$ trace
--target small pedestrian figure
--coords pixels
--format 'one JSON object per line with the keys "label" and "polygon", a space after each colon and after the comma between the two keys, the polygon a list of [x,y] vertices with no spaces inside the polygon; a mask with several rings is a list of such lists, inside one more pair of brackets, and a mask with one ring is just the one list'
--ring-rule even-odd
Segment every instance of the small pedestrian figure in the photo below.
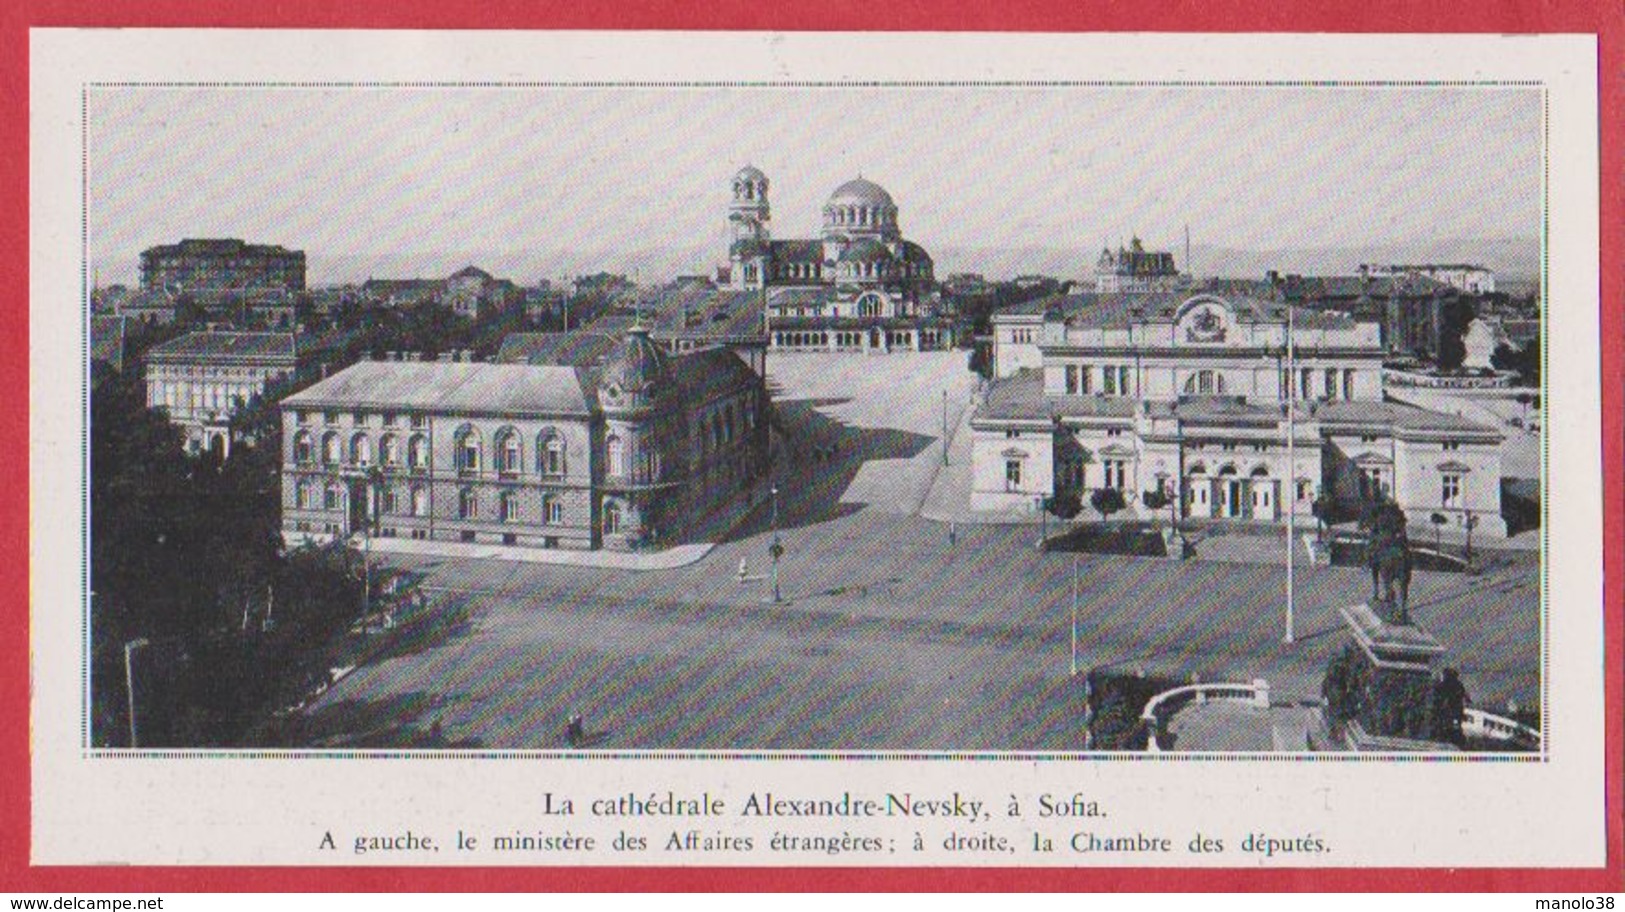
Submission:
{"label": "small pedestrian figure", "polygon": [[573,714],[568,718],[567,729],[567,737],[568,741],[571,746],[579,746],[584,737],[584,723],[581,714]]}

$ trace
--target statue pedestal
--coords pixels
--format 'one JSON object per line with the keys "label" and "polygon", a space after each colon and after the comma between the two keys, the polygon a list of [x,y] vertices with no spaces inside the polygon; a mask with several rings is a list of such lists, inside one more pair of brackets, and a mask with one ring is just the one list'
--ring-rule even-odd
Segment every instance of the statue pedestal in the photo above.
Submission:
{"label": "statue pedestal", "polygon": [[1384,620],[1369,605],[1359,604],[1339,611],[1359,650],[1362,661],[1360,707],[1357,716],[1345,722],[1345,739],[1351,749],[1359,751],[1452,751],[1455,747],[1430,739],[1433,732],[1433,660],[1445,650],[1441,642],[1415,624],[1397,625]]}

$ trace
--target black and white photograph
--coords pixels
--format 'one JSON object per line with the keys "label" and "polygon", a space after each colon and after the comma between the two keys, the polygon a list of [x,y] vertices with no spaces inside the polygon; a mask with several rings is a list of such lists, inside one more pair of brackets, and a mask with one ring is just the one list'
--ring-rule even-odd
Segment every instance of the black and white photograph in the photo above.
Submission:
{"label": "black and white photograph", "polygon": [[84,90],[83,317],[87,404],[85,747],[207,750],[797,753],[1541,756],[1544,748],[1545,91],[1522,84],[1121,83],[88,85]]}

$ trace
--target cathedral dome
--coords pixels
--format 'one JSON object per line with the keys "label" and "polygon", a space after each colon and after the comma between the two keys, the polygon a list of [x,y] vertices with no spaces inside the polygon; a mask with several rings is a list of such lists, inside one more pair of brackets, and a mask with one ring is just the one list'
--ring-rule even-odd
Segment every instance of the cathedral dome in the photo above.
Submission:
{"label": "cathedral dome", "polygon": [[848,206],[895,208],[895,204],[890,194],[879,185],[860,177],[846,182],[836,189],[827,202],[827,207]]}
{"label": "cathedral dome", "polygon": [[734,178],[735,182],[752,181],[765,182],[767,178],[764,172],[752,165],[747,164],[743,167],[735,174]]}
{"label": "cathedral dome", "polygon": [[668,375],[665,353],[651,340],[648,330],[640,325],[635,325],[627,330],[624,340],[604,362],[599,375],[598,387],[606,409],[640,409],[652,406],[656,395],[668,386]]}

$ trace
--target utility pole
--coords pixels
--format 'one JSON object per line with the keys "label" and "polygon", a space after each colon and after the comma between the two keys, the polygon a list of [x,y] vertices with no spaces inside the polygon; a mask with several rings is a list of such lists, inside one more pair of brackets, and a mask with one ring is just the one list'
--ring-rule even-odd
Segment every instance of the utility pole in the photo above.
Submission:
{"label": "utility pole", "polygon": [[1075,677],[1078,672],[1078,614],[1079,602],[1078,579],[1078,556],[1074,553],[1072,564],[1071,640],[1071,653],[1070,674]]}
{"label": "utility pole", "polygon": [[782,601],[780,586],[779,565],[780,559],[784,551],[778,532],[778,512],[777,503],[778,489],[776,484],[770,487],[771,506],[770,511],[770,523],[772,531],[772,539],[769,550],[771,558],[772,595],[771,601],[776,604]]}
{"label": "utility pole", "polygon": [[130,748],[139,747],[136,710],[136,700],[133,683],[133,653],[137,650],[149,646],[149,640],[143,637],[128,641],[124,645],[124,651],[129,718]]}
{"label": "utility pole", "polygon": [[942,465],[946,467],[949,463],[948,452],[949,441],[948,420],[948,389],[942,390]]}
{"label": "utility pole", "polygon": [[1293,306],[1288,302],[1286,328],[1288,389],[1287,394],[1287,482],[1285,494],[1287,501],[1286,546],[1286,604],[1284,644],[1294,643],[1295,551],[1295,519],[1297,495],[1297,484],[1295,460],[1295,391],[1298,380],[1296,376]]}

